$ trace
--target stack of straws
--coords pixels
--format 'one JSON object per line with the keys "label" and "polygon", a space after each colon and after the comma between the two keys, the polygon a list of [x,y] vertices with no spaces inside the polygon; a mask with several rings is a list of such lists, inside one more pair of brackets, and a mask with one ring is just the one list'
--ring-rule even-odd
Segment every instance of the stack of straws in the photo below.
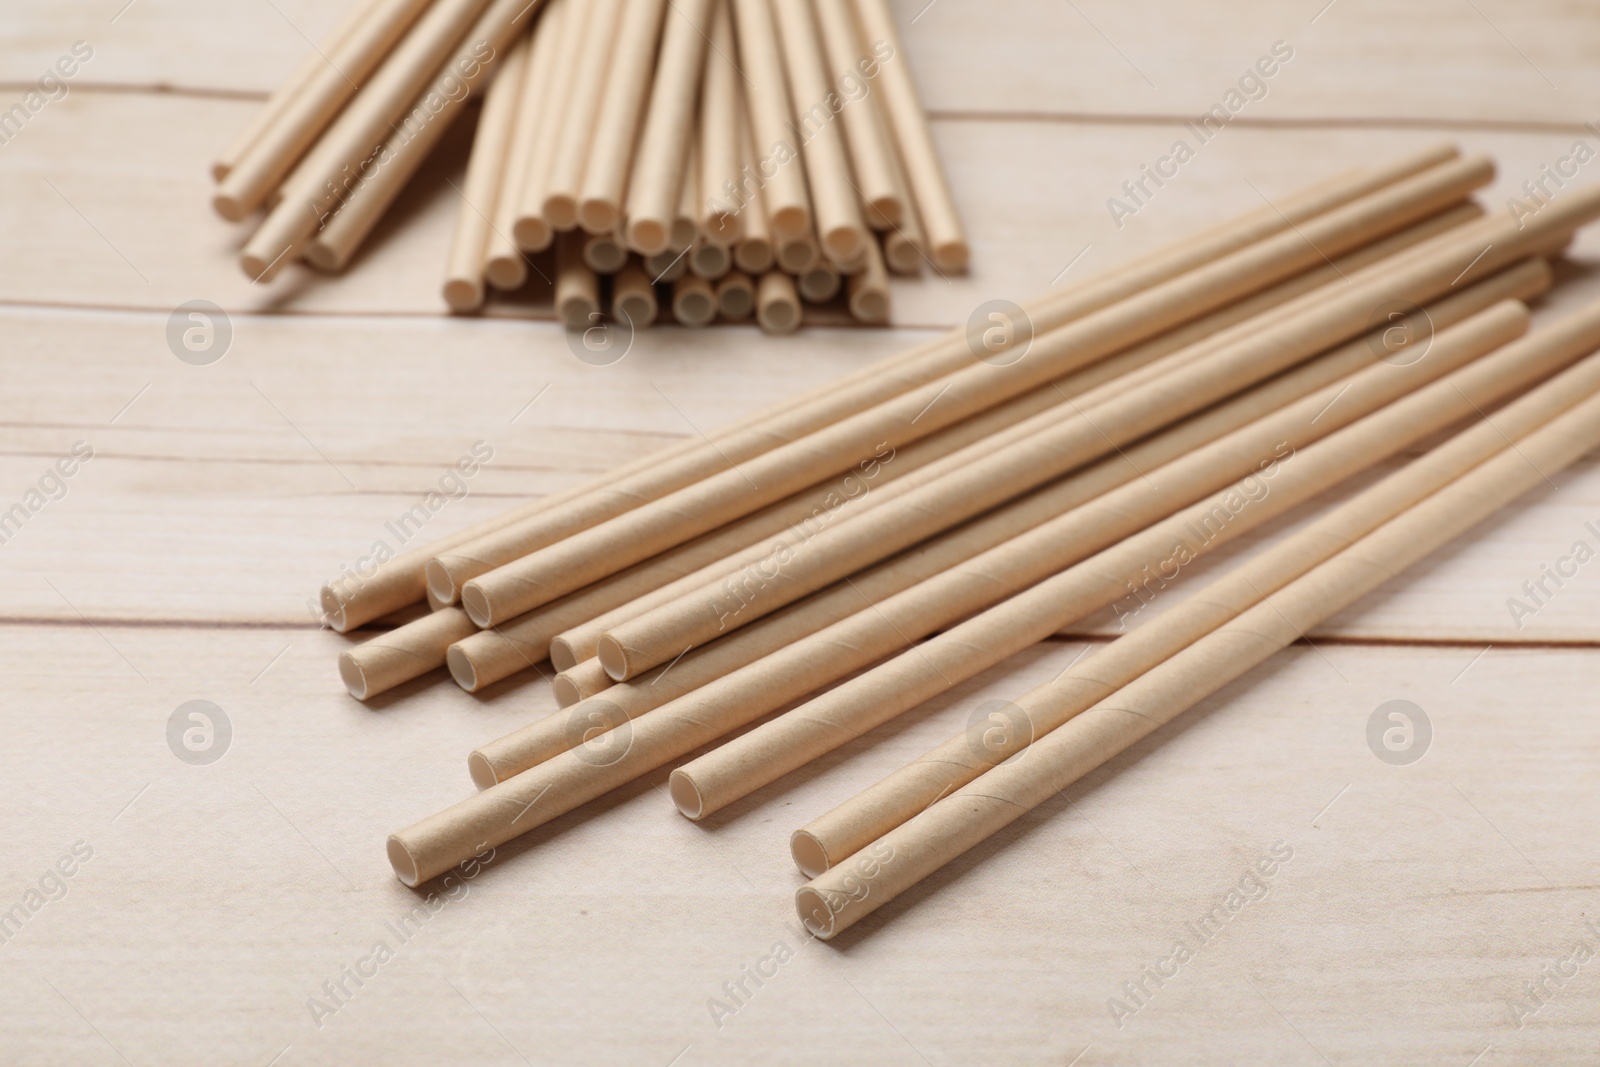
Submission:
{"label": "stack of straws", "polygon": [[557,315],[572,329],[586,329],[601,318],[604,275],[612,318],[640,328],[657,319],[664,298],[677,321],[691,326],[754,317],[768,332],[790,332],[801,322],[801,300],[823,304],[841,293],[853,319],[876,324],[889,318],[887,270],[916,274],[925,259],[938,271],[964,271],[969,250],[885,0],[522,0],[358,0],[323,47],[284,84],[214,167],[216,211],[233,222],[270,208],[241,254],[249,277],[266,282],[297,256],[330,272],[343,269],[475,91],[487,82],[443,286],[444,300],[458,312],[482,306],[486,285],[517,290],[530,276],[526,256],[555,246],[554,298]]}
{"label": "stack of straws", "polygon": [[[469,771],[482,792],[391,836],[387,853],[402,882],[413,886],[642,775],[721,742],[670,773],[670,795],[684,815],[698,820],[1100,609],[1180,581],[1187,564],[1451,428],[1455,435],[1310,524],[1129,633],[794,835],[791,851],[810,881],[799,891],[799,912],[814,931],[831,936],[1600,443],[1600,304],[1529,335],[1527,301],[1552,284],[1547,260],[1600,212],[1600,187],[1570,190],[1530,220],[1488,217],[1467,198],[1492,178],[1493,164],[1441,146],[1387,166],[1342,175],[1031,306],[1035,338],[1021,358],[977,360],[958,331],[712,435],[672,448],[385,565],[370,582],[352,578],[322,591],[329,620],[342,631],[428,597],[436,610],[342,654],[340,675],[361,699],[443,664],[470,691],[551,659],[562,709],[470,753]],[[734,733],[799,700],[799,705],[735,737]]]}

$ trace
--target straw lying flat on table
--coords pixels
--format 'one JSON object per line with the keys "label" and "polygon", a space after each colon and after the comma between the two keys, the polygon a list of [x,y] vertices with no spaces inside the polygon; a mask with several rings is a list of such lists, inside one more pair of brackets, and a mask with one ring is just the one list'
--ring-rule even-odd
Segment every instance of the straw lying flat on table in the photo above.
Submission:
{"label": "straw lying flat on table", "polygon": [[[801,324],[804,304],[831,304],[853,321],[884,324],[889,317],[888,273],[963,272],[969,258],[967,241],[890,15],[878,0],[534,0],[358,0],[315,55],[299,68],[214,164],[216,212],[235,223],[269,209],[243,251],[240,264],[255,281],[268,282],[296,258],[328,272],[346,268],[475,91],[487,84],[441,290],[447,308],[464,313],[482,307],[489,289],[519,290],[531,275],[524,255],[543,252],[560,233],[582,231],[596,296],[594,313],[640,329],[667,312],[684,325],[754,320],[769,332],[786,333]],[[649,315],[639,297],[639,271],[657,291]],[[757,278],[720,286],[734,266]],[[575,330],[571,287],[563,319]]]}

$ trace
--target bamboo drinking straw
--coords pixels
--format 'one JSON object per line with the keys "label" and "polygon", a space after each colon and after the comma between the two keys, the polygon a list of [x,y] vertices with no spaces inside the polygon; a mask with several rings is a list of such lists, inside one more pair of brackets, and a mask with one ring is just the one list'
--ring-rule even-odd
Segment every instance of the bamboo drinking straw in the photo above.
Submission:
{"label": "bamboo drinking straw", "polygon": [[[1297,231],[1276,236],[1173,281],[1160,284],[1036,339],[1026,359],[998,367],[983,361],[972,367],[973,350],[934,349],[942,359],[970,366],[937,383],[897,391],[887,374],[870,385],[895,398],[840,420],[790,444],[771,449],[782,420],[774,417],[745,445],[723,436],[702,470],[725,470],[590,528],[581,536],[516,558],[540,542],[524,528],[495,535],[493,550],[478,552],[457,571],[498,560],[513,560],[463,586],[466,610],[482,623],[507,618],[640,559],[646,545],[667,539],[690,524],[674,523],[671,531],[658,525],[654,517],[693,494],[699,527],[684,538],[706,530],[731,509],[755,507],[828,474],[825,464],[848,465],[892,430],[903,444],[978,410],[1268,286],[1324,260],[1442,209],[1486,176],[1486,163],[1470,161],[1444,166],[1313,219]],[[755,493],[742,470],[726,471],[725,465],[755,455],[746,462],[763,470]],[[584,545],[611,539],[602,551],[584,553],[580,566],[569,566],[568,557]],[[929,374],[926,362],[903,368],[912,379]],[[564,577],[545,577],[557,555]],[[775,295],[791,282],[770,282]],[[758,315],[764,326],[784,321]]]}
{"label": "bamboo drinking straw", "polygon": [[715,281],[727,273],[731,266],[731,255],[725,245],[710,240],[703,239],[696,241],[691,250],[688,259],[689,270],[696,275],[709,281]]}
{"label": "bamboo drinking straw", "polygon": [[609,233],[621,224],[621,211],[641,119],[653,73],[655,52],[667,0],[627,0],[596,122],[593,147],[582,182],[578,210],[579,224],[590,234]]}
{"label": "bamboo drinking straw", "polygon": [[768,0],[731,0],[739,57],[747,81],[744,96],[746,117],[751,129],[755,164],[764,179],[769,169],[772,173],[762,188],[770,230],[780,239],[797,237],[811,228],[813,217],[799,147],[793,143],[792,122],[795,114],[785,78],[783,58]]}
{"label": "bamboo drinking straw", "polygon": [[626,202],[626,237],[630,248],[646,256],[666,251],[681,192],[688,146],[692,139],[697,90],[704,65],[706,35],[712,28],[713,0],[674,0],[665,21],[649,103],[636,154]]}
{"label": "bamboo drinking straw", "polygon": [[854,7],[861,24],[863,40],[886,43],[893,49],[890,58],[880,64],[878,80],[886,114],[903,162],[910,190],[928,236],[933,263],[942,271],[965,271],[969,256],[968,246],[923,109],[916,92],[892,15],[885,0],[854,0]]}
{"label": "bamboo drinking straw", "polygon": [[359,16],[341,37],[307,64],[312,68],[304,87],[283,103],[281,111],[231,168],[212,199],[215,210],[226,220],[239,222],[265,203],[284,178],[410,28],[427,5],[427,0],[383,0],[379,2],[353,5],[352,14]]}
{"label": "bamboo drinking straw", "polygon": [[270,129],[278,126],[296,98],[311,85],[324,67],[337,61],[339,52],[357,28],[372,21],[375,13],[379,12],[387,0],[360,0],[348,6],[321,44],[310,53],[285,81],[280,84],[228,147],[212,164],[212,176],[220,183],[247,155],[251,154]]}
{"label": "bamboo drinking straw", "polygon": [[[790,845],[796,862],[808,877],[815,877],[978,776],[1211,631],[1451,481],[1600,389],[1600,360],[1591,356],[1476,424],[1282,542],[1266,550],[1057,678],[1053,686],[1063,699],[1037,711],[1037,717],[1000,736],[986,734],[980,745],[965,733],[951,739],[796,832]],[[1590,348],[1600,344],[1593,308],[1534,335],[1529,343],[1549,343],[1548,332],[1588,328]]]}
{"label": "bamboo drinking straw", "polygon": [[[1463,533],[1600,444],[1600,397],[1593,396],[1234,618],[1029,746],[1027,758],[1000,765],[878,840],[872,849],[875,862],[839,864],[796,891],[797,911],[812,933],[826,939],[842,932],[931,873],[1295,641],[1307,631]],[[1025,715],[1051,707],[1060,699],[1054,687],[1046,684],[1018,701]]]}
{"label": "bamboo drinking straw", "polygon": [[[255,281],[269,281],[313,233],[322,220],[338,207],[341,192],[372,160],[413,102],[431,86],[442,105],[426,121],[447,123],[489,66],[477,52],[486,42],[496,55],[502,52],[531,9],[508,0],[493,0],[485,10],[485,0],[434,0],[283,182],[279,201],[248,241],[240,257],[244,273]],[[487,42],[473,31],[482,12],[497,31]],[[457,46],[468,35],[478,39],[466,41],[465,53]]]}
{"label": "bamboo drinking straw", "polygon": [[707,280],[689,273],[674,283],[672,306],[675,318],[681,324],[691,327],[705,327],[714,320],[717,307],[715,292]]}
{"label": "bamboo drinking straw", "polygon": [[700,198],[697,208],[697,225],[706,238],[729,249],[743,236],[743,214],[730,196],[741,188],[741,147],[738,73],[734,65],[735,48],[728,0],[714,0],[709,46],[705,56],[699,108],[699,180]]}
{"label": "bamboo drinking straw", "polygon": [[612,283],[612,306],[614,318],[636,329],[648,327],[656,319],[659,309],[654,290],[649,277],[638,263],[630,263],[617,273]]}
{"label": "bamboo drinking straw", "polygon": [[534,29],[532,51],[520,91],[501,182],[490,216],[493,225],[486,244],[484,276],[490,284],[504,291],[518,290],[527,280],[528,266],[522,252],[541,250],[549,245],[553,233],[540,217],[535,228],[518,231],[520,205],[532,173],[548,163],[544,156],[536,156],[542,145],[545,152],[558,133],[559,117],[550,106],[564,72],[561,51],[575,23],[581,30],[581,20],[571,13],[569,0],[550,0]]}
{"label": "bamboo drinking straw", "polygon": [[[901,223],[904,205],[903,195],[899,190],[890,156],[894,150],[882,133],[871,111],[864,106],[864,97],[872,93],[872,79],[863,79],[858,65],[868,57],[861,44],[847,0],[812,0],[825,51],[828,70],[833,74],[829,86],[845,101],[839,113],[848,147],[850,161],[865,220],[875,229],[886,230]],[[861,98],[845,88],[847,77],[861,87]]]}
{"label": "bamboo drinking straw", "polygon": [[738,131],[741,165],[737,191],[739,195],[738,212],[742,222],[742,233],[733,250],[734,265],[751,276],[758,276],[771,269],[775,260],[774,246],[764,203],[757,159],[742,97],[738,103]]}
{"label": "bamboo drinking straw", "polygon": [[781,334],[793,333],[799,327],[801,317],[799,297],[792,279],[780,271],[774,270],[762,275],[757,283],[756,298],[756,320],[766,333]]}
{"label": "bamboo drinking straw", "polygon": [[341,653],[338,662],[340,676],[352,696],[363,701],[445,665],[441,649],[474,633],[477,629],[459,608],[448,607],[425,615],[420,619]]}
{"label": "bamboo drinking straw", "polygon": [[824,255],[837,266],[860,257],[867,237],[843,139],[828,101],[832,92],[809,0],[791,0],[773,5],[788,84],[794,105],[793,128],[801,143],[798,149],[804,162],[815,218],[815,228]]}
{"label": "bamboo drinking straw", "polygon": [[865,270],[850,276],[848,284],[848,304],[853,317],[860,322],[877,325],[887,323],[889,315],[889,301],[888,280],[884,260],[877,239],[868,240]]}
{"label": "bamboo drinking straw", "polygon": [[[1163,372],[1138,396],[1117,396],[1099,405],[1081,400],[1082,409],[1052,420],[1042,417],[1016,431],[1032,435],[981,458],[883,511],[820,535],[793,557],[775,579],[757,583],[742,615],[747,621],[928,534],[931,522],[950,524],[1044,480],[1303,358],[1324,345],[1362,332],[1374,308],[1395,297],[1426,299],[1445,289],[1469,259],[1447,234],[1445,248],[1428,247],[1397,257],[1408,262],[1371,266],[1331,293],[1314,293],[1292,303],[1259,330],[1201,358],[1186,359],[1181,352],[1146,370]],[[614,677],[624,678],[674,657],[692,645],[715,636],[726,624],[715,608],[715,592],[708,590],[624,624],[601,640],[600,657]],[[573,560],[574,542],[625,556],[667,546],[643,523],[658,506],[653,503],[467,584],[463,606],[478,620],[495,611],[491,595],[514,604],[519,596],[505,579],[548,581],[544,576],[554,560],[570,568],[584,565]],[[662,504],[711,519],[728,489],[711,479],[662,499]],[[782,484],[783,449],[750,460],[740,472],[764,488]],[[937,399],[957,411],[975,375],[963,371],[942,390],[917,399],[927,408]],[[895,400],[874,430],[926,415],[917,411],[894,411]],[[1035,347],[1033,373],[1054,369],[1053,353]],[[849,419],[813,436],[823,442],[854,430]],[[640,549],[621,548],[636,536],[642,543]],[[602,560],[590,559],[591,572],[603,569]],[[907,438],[889,431],[891,444]]]}
{"label": "bamboo drinking straw", "polygon": [[622,241],[620,233],[603,233],[586,236],[584,240],[582,257],[586,265],[599,274],[614,275],[627,263],[629,254]]}
{"label": "bamboo drinking straw", "polygon": [[582,249],[584,238],[581,233],[569,231],[558,235],[554,303],[555,314],[568,330],[583,331],[592,326],[597,320],[599,308],[598,276],[583,262]]}
{"label": "bamboo drinking straw", "polygon": [[[1128,450],[919,547],[917,552],[857,574],[852,580],[679,659],[661,676],[642,684],[624,683],[604,693],[608,713],[631,718],[675,700],[673,717],[701,721],[751,720],[902,647],[929,628],[984,606],[1003,593],[1002,581],[1026,582],[1027,576],[1003,575],[956,607],[942,594],[952,579],[937,579],[951,570],[984,571],[979,555],[1021,556],[1040,578],[1142,524],[1140,517],[1159,516],[1256,467],[1284,425],[1301,442],[1344,426],[1419,381],[1434,378],[1504,338],[1510,327],[1525,325],[1525,314],[1502,307],[1446,337],[1433,366],[1365,378],[1321,427],[1307,420],[1341,392],[1338,379],[1375,358],[1366,342],[1346,346]],[[479,749],[468,762],[479,785],[517,773],[563,749],[562,723],[542,720]],[[1181,495],[1169,503],[1151,498],[1142,481],[1106,502],[1089,502],[1195,450],[1207,453],[1176,468],[1169,481]],[[1483,285],[1430,309],[1443,323],[1471,313],[1499,290],[1500,285]],[[907,610],[886,621],[877,605],[893,606],[910,598]],[[1028,532],[1025,551],[998,548]],[[1056,519],[1074,508],[1088,508],[1076,517]],[[919,583],[933,588],[896,596]],[[684,695],[714,683],[715,688],[689,698]]]}
{"label": "bamboo drinking straw", "polygon": [[841,288],[843,280],[838,270],[825,260],[821,260],[799,277],[796,284],[800,293],[806,300],[816,303],[824,303],[837,295]]}
{"label": "bamboo drinking straw", "polygon": [[[388,856],[402,882],[411,886],[436,876],[484,848],[503,843],[737,727],[741,715],[703,716],[672,715],[661,709],[580,741],[575,747],[389,837]],[[563,714],[580,726],[593,720],[590,709],[579,706]],[[720,685],[720,681],[695,692],[696,700]],[[1595,420],[1593,436],[1600,436],[1600,420]],[[1029,766],[1028,759],[1007,766]]]}
{"label": "bamboo drinking straw", "polygon": [[588,0],[582,51],[575,63],[572,82],[567,87],[561,102],[566,113],[550,166],[541,214],[558,233],[574,229],[578,223],[578,201],[596,133],[596,122],[608,68],[612,68],[612,57],[616,43],[614,29],[622,14],[624,0]]}
{"label": "bamboo drinking straw", "polygon": [[517,138],[518,159],[508,177],[510,194],[500,205],[496,250],[503,258],[513,255],[516,250],[535,254],[553,243],[555,230],[541,213],[549,189],[554,161],[567,121],[573,121],[570,109],[560,105],[566,87],[572,85],[589,28],[590,9],[573,0],[548,0],[553,5],[545,17],[560,16],[547,27],[556,48],[537,87],[530,86],[530,94],[524,98],[523,109],[528,118]]}
{"label": "bamboo drinking straw", "polygon": [[[739,435],[755,427],[789,423],[788,433],[803,432],[869,406],[896,391],[897,383],[881,384],[907,366],[944,357],[954,365],[970,355],[963,332],[957,331],[937,341],[908,350],[790,400],[778,411],[759,411],[712,435],[710,442],[688,440],[659,454],[646,456],[602,477],[595,485],[582,485],[514,510],[467,531],[441,540],[425,550],[403,554],[359,582],[340,580],[322,589],[323,610],[332,628],[342,632],[421,599],[425,588],[422,569],[431,554],[445,553],[597,490],[602,483],[619,483],[643,471],[680,463],[693,470],[714,469],[695,466]],[[1192,269],[1215,258],[1327,212],[1455,158],[1455,146],[1443,142],[1380,167],[1330,179],[1280,199],[1275,210],[1261,209],[1235,218],[1080,284],[1031,303],[1025,310],[1039,330],[1050,329]],[[440,598],[453,603],[457,590],[447,580]]]}
{"label": "bamboo drinking straw", "polygon": [[[454,311],[469,311],[481,306],[484,298],[484,274],[489,239],[493,231],[493,218],[507,164],[511,138],[532,48],[526,38],[512,47],[488,88],[474,136],[442,290],[443,299]],[[542,35],[551,13],[547,11],[534,30]]]}
{"label": "bamboo drinking straw", "polygon": [[747,320],[755,309],[755,292],[754,283],[749,275],[741,271],[729,271],[719,280],[716,287],[716,293],[719,311],[723,318],[732,322],[741,322]]}

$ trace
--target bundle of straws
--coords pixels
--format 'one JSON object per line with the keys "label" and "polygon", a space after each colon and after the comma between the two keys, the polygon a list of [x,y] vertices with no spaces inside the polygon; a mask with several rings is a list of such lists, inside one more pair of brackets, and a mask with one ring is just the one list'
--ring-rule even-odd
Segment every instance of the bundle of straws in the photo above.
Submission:
{"label": "bundle of straws", "polygon": [[[322,591],[328,620],[343,631],[426,598],[436,610],[344,652],[339,671],[359,699],[444,665],[469,692],[550,659],[561,709],[473,751],[467,765],[481,792],[390,836],[387,853],[402,882],[412,886],[669,763],[671,797],[684,816],[699,820],[1111,604],[1132,629],[1047,684],[976,717],[970,729],[793,834],[791,853],[809,880],[796,898],[804,922],[829,938],[1600,443],[1600,303],[1531,334],[1526,304],[1553,283],[1547,260],[1600,212],[1600,187],[1570,190],[1529,220],[1489,217],[1468,197],[1492,178],[1493,164],[1444,146],[1332,179],[1030,306],[1032,345],[1016,359],[976,359],[961,331],[911,350],[780,407],[624,467]],[[1134,609],[1183,581],[1191,562],[1450,430],[1442,443],[1159,614]]]}
{"label": "bundle of straws", "polygon": [[788,332],[801,324],[802,304],[841,300],[854,320],[882,324],[889,316],[888,270],[915,275],[925,261],[941,273],[966,269],[969,250],[885,0],[357,0],[324,44],[275,94],[214,167],[216,211],[233,222],[269,208],[240,256],[246,274],[264,282],[297,257],[324,271],[343,269],[475,91],[485,86],[443,285],[445,303],[458,312],[482,307],[486,285],[513,291],[529,280],[529,255],[553,248],[553,289],[556,315],[572,329],[587,329],[608,313],[635,328],[650,325],[666,307],[685,326],[754,318],[768,332]]}

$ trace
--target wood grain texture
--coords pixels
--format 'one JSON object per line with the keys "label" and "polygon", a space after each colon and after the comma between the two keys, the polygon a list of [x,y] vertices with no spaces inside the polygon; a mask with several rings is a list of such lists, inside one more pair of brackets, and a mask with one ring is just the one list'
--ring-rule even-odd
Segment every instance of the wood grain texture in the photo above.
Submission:
{"label": "wood grain texture", "polygon": [[[675,815],[660,772],[544,827],[434,905],[396,883],[381,850],[385,834],[466,795],[468,750],[556,707],[546,682],[529,672],[469,697],[436,672],[362,707],[344,695],[333,662],[350,639],[315,629],[306,605],[317,584],[372,550],[478,440],[495,458],[421,525],[429,538],[773,403],[960,322],[983,299],[1025,299],[1347,166],[1446,135],[1501,162],[1490,210],[1594,131],[1596,22],[1575,2],[1162,4],[897,2],[896,15],[975,249],[969,278],[896,280],[893,330],[650,330],[612,367],[581,363],[553,323],[539,282],[474,319],[445,318],[438,294],[469,124],[422,174],[348,274],[249,286],[233,262],[244,235],[206,207],[210,158],[339,12],[329,4],[99,0],[91,6],[11,5],[0,89],[6,107],[77,39],[96,48],[64,99],[49,102],[0,147],[1,514],[81,441],[95,452],[0,548],[0,725],[5,731],[0,898],[0,1063],[11,1064],[805,1064],[1582,1064],[1600,1038],[1591,959],[1518,1024],[1529,986],[1583,943],[1600,951],[1592,769],[1600,657],[1600,559],[1585,565],[1519,625],[1506,604],[1582,538],[1599,549],[1600,462],[1594,456],[1388,585],[831,944],[809,943],[794,928],[788,832],[960,730],[984,701],[1018,696],[1119,631],[1108,611],[697,825]],[[1256,100],[1118,228],[1105,204],[1278,38],[1296,52]],[[221,304],[234,330],[230,350],[209,367],[176,360],[165,337],[174,307],[196,298]],[[1420,762],[1391,767],[1367,748],[1368,718],[1393,698],[1424,708],[1435,736]],[[168,719],[197,698],[222,707],[234,734],[220,762],[192,767],[168,748]],[[1600,232],[1582,235],[1537,321],[1600,295]],[[1279,841],[1294,854],[1214,937],[1188,932]],[[1316,513],[1309,505],[1190,570],[1150,613]],[[1136,1003],[1125,991],[1180,938],[1193,957]],[[326,989],[382,941],[394,957],[337,1000]],[[44,876],[78,841],[93,852],[61,886]],[[392,928],[421,905],[428,918],[403,940]]]}

